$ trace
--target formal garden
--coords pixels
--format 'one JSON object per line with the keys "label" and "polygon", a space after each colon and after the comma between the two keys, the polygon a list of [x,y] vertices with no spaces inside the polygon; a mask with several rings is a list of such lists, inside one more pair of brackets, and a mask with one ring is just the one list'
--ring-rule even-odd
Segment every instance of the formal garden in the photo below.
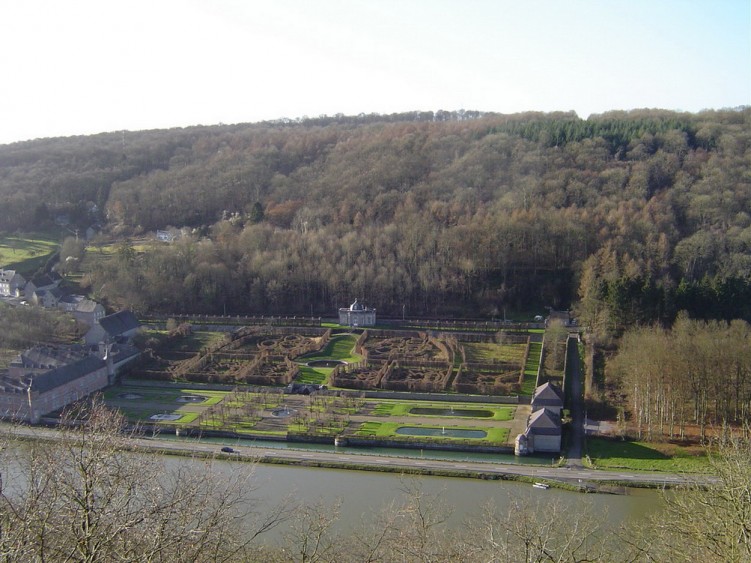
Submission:
{"label": "formal garden", "polygon": [[[462,334],[374,329],[352,332],[341,328],[245,326],[231,332],[194,331],[190,325],[169,323],[167,330],[149,330],[143,336],[146,349],[143,363],[130,373],[125,383],[106,390],[105,400],[132,420],[159,431],[192,434],[222,433],[240,436],[271,437],[304,440],[330,440],[340,437],[366,441],[375,439],[393,442],[434,442],[508,446],[517,409],[514,396],[528,386],[527,379],[535,375],[540,361],[529,356],[540,348],[531,334],[483,333]],[[495,402],[501,394],[510,396],[508,406]],[[439,393],[450,402],[422,392]],[[388,399],[389,392],[401,392],[398,398]],[[485,403],[479,395],[489,395]]]}

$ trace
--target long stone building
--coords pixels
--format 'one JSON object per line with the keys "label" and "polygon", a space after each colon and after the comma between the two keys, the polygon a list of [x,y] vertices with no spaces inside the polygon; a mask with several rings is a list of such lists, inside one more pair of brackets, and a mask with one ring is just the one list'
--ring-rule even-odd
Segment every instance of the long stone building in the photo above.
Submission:
{"label": "long stone building", "polygon": [[65,347],[37,346],[19,355],[10,365],[6,374],[0,375],[0,418],[36,423],[43,417],[114,383],[115,378],[121,369],[139,356],[140,352],[129,344],[101,345],[94,352],[81,346]]}

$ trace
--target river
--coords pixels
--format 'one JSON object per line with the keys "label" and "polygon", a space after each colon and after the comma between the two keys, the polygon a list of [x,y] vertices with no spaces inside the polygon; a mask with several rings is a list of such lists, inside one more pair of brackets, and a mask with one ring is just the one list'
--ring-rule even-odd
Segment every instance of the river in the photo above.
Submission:
{"label": "river", "polygon": [[[535,507],[554,502],[560,503],[564,509],[578,514],[586,511],[595,516],[607,531],[634,519],[641,520],[660,510],[660,493],[654,490],[629,488],[627,495],[585,494],[552,488],[544,490],[534,488],[528,483],[510,481],[439,477],[432,476],[406,477],[397,474],[372,471],[328,469],[267,464],[257,464],[254,470],[253,484],[257,487],[254,497],[263,505],[270,506],[289,497],[302,504],[323,503],[333,505],[339,502],[340,519],[337,525],[338,531],[345,531],[371,519],[379,511],[404,498],[404,488],[416,484],[423,493],[437,496],[446,509],[447,524],[452,527],[460,526],[466,518],[479,515],[487,502],[495,505],[503,514],[511,503],[518,502]],[[215,462],[219,471],[234,471],[247,466],[245,462],[219,461]],[[172,464],[197,463],[189,459],[167,457],[165,461],[167,470]],[[274,539],[278,535],[272,533],[269,537]]]}
{"label": "river", "polygon": [[[586,509],[599,516],[606,527],[616,527],[630,520],[641,520],[660,510],[660,493],[653,489],[629,488],[626,495],[588,494],[553,488],[543,490],[534,488],[528,483],[513,481],[428,476],[409,477],[410,482],[416,482],[425,493],[438,496],[450,511],[449,525],[458,526],[467,518],[479,513],[485,504],[492,503],[501,509],[514,502],[535,504],[557,502],[578,513]],[[308,504],[321,501],[333,504],[340,500],[341,525],[356,525],[363,516],[370,515],[398,500],[405,486],[405,478],[397,474],[372,471],[345,470],[266,464],[258,464],[255,470],[255,479],[266,502],[279,501],[290,494],[299,501]],[[422,451],[388,448],[336,448],[330,445],[264,441],[236,440],[225,438],[176,438],[170,435],[161,435],[160,439],[227,445],[246,450],[255,448],[314,451],[355,451],[360,454],[459,461],[479,461],[485,463],[550,467],[551,458],[547,456],[522,457],[503,454],[484,454],[428,450]],[[230,467],[241,462],[217,461]]]}
{"label": "river", "polygon": [[[631,518],[643,518],[657,510],[659,505],[659,493],[653,490],[639,489],[629,489],[627,495],[584,494],[557,489],[540,490],[522,482],[422,476],[406,478],[416,481],[425,493],[439,495],[441,499],[452,511],[451,523],[458,524],[466,517],[478,514],[482,506],[489,501],[503,508],[514,501],[534,504],[558,501],[578,512],[589,507],[597,514],[604,515],[610,524],[617,525]],[[404,477],[395,474],[361,471],[306,468],[260,464],[256,469],[255,479],[268,498],[281,498],[291,490],[296,498],[304,502],[340,499],[342,504],[343,521],[356,521],[364,514],[370,514],[399,498],[405,486]]]}
{"label": "river", "polygon": [[[253,468],[254,474],[252,482],[255,489],[251,496],[260,508],[274,506],[289,498],[298,503],[309,505],[321,503],[333,506],[339,503],[340,518],[336,529],[346,531],[372,519],[373,515],[404,498],[404,488],[415,484],[425,495],[438,497],[444,507],[448,526],[456,528],[466,519],[480,514],[486,504],[491,503],[503,514],[511,503],[517,502],[534,507],[556,502],[565,509],[578,514],[586,511],[595,516],[605,529],[613,529],[630,520],[641,520],[660,511],[660,493],[654,490],[640,489],[628,489],[626,495],[586,494],[552,488],[544,490],[534,488],[528,483],[511,481],[429,476],[414,476],[404,477],[398,474],[373,471],[330,469],[258,463]],[[496,465],[507,457],[488,454],[469,454],[426,451],[421,454],[413,451],[412,455],[434,456],[439,459],[445,456],[468,456],[475,460],[479,457]],[[161,456],[166,472],[185,464],[194,464],[199,472],[204,460],[176,456]],[[230,474],[250,468],[246,461],[214,460],[217,472]],[[216,441],[244,448],[269,447],[269,442],[249,444],[225,440]],[[3,476],[18,475],[19,466],[13,462],[13,455],[5,459],[14,467],[2,467]],[[545,464],[545,459],[525,459],[522,463]],[[280,529],[265,536],[270,540],[278,539]],[[411,453],[401,449],[392,452],[406,457]],[[309,446],[310,449],[328,449],[333,447]],[[291,444],[279,443],[278,446],[290,448]],[[510,455],[510,460],[523,461]],[[24,447],[21,442],[14,447]]]}

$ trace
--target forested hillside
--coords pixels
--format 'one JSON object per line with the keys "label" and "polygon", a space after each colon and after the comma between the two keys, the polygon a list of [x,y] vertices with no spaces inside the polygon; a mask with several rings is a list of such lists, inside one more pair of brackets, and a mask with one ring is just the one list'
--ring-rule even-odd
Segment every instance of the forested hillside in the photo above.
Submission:
{"label": "forested hillside", "polygon": [[583,321],[607,330],[655,320],[671,321],[680,309],[700,318],[751,318],[751,109],[688,114],[657,111],[615,112],[582,120],[572,113],[501,115],[472,112],[427,112],[392,115],[339,116],[270,123],[134,132],[34,141],[0,146],[0,228],[7,231],[42,229],[64,212],[80,230],[98,220],[108,235],[118,240],[172,227],[191,233],[172,244],[156,244],[147,252],[136,252],[124,242],[111,260],[103,261],[84,279],[113,304],[130,305],[141,311],[182,312],[328,314],[358,297],[385,314],[490,316],[569,306],[581,300],[578,311]]}

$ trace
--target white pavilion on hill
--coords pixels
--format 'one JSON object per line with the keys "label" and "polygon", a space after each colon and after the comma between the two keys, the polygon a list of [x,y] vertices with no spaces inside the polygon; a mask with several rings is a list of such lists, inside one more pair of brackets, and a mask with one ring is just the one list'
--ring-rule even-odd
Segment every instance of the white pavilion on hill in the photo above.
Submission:
{"label": "white pavilion on hill", "polygon": [[376,310],[365,306],[356,300],[347,308],[339,308],[339,324],[353,327],[366,326],[374,326],[376,322]]}

